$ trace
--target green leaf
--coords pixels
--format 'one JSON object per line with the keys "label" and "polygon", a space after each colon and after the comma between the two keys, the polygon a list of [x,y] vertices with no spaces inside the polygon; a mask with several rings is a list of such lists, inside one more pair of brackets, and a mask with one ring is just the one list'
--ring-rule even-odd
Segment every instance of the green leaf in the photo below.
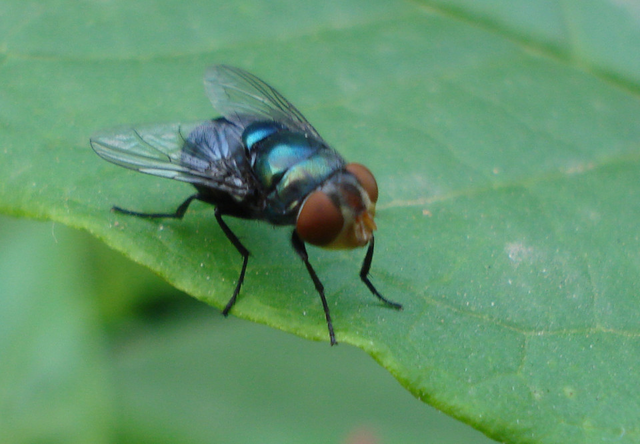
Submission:
{"label": "green leaf", "polygon": [[[203,313],[197,316],[191,313],[161,325],[136,331],[117,355],[114,374],[121,399],[120,414],[125,442],[174,443],[178,442],[282,444],[305,443],[312,444],[369,442],[488,443],[493,442],[466,426],[421,403],[399,388],[394,379],[367,356],[352,347],[329,347],[324,343],[311,343],[263,326]],[[379,440],[354,439],[358,434],[374,436]]]}
{"label": "green leaf", "polygon": [[[90,3],[1,3],[0,31],[3,53],[0,69],[0,210],[10,214],[52,219],[87,230],[197,298],[221,308],[231,295],[241,258],[214,223],[212,207],[195,203],[183,221],[145,221],[109,213],[112,204],[143,211],[171,211],[192,191],[187,185],[132,173],[101,161],[88,147],[88,138],[96,130],[127,124],[197,120],[215,116],[203,93],[201,77],[206,65],[223,62],[246,68],[280,89],[348,160],[365,162],[375,173],[381,189],[377,241],[372,278],[383,294],[406,305],[402,313],[381,306],[356,277],[363,252],[327,252],[310,248],[311,259],[326,287],[338,340],[357,345],[373,356],[417,397],[505,442],[637,442],[640,438],[640,384],[633,371],[640,363],[640,318],[635,297],[640,266],[638,223],[640,219],[640,99],[640,12],[632,2],[590,0],[577,3],[501,1],[364,2],[359,0],[319,2],[180,2]],[[289,231],[254,222],[228,221],[253,253],[243,291],[232,314],[315,339],[328,340],[321,306],[302,264],[288,246]]]}
{"label": "green leaf", "polygon": [[[441,444],[490,442],[473,429],[442,414],[399,389],[397,382],[360,350],[350,346],[327,347],[325,342],[313,343],[256,323],[224,318],[218,311],[180,293],[142,267],[138,266],[86,234],[53,222],[43,223],[0,217],[0,411],[0,442],[4,444],[40,442],[47,443],[129,442],[136,443],[295,443],[360,442],[367,436],[390,442],[431,442]],[[131,314],[122,309],[128,302]],[[113,285],[123,287],[116,294]]]}

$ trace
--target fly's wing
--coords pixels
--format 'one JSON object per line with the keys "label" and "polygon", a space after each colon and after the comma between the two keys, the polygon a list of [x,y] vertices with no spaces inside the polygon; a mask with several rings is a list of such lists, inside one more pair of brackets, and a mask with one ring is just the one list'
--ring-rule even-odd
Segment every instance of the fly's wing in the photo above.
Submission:
{"label": "fly's wing", "polygon": [[280,122],[290,130],[312,136],[322,141],[322,139],[318,133],[299,111],[276,90],[255,76],[241,69],[225,65],[212,65],[206,71],[204,80],[207,96],[213,105],[224,117],[240,126],[246,126],[248,122],[263,120]]}
{"label": "fly's wing", "polygon": [[241,142],[241,130],[235,125],[223,119],[192,124],[160,124],[143,126],[136,128],[122,128],[97,133],[91,139],[91,146],[99,156],[117,165],[145,173],[177,180],[226,192],[240,200],[248,194],[251,187],[248,181],[248,165]]}

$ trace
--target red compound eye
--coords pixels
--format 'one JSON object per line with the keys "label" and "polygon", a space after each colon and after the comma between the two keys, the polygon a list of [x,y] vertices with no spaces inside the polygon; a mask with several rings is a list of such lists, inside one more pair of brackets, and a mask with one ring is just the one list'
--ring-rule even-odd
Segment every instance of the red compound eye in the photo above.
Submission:
{"label": "red compound eye", "polygon": [[346,170],[353,174],[360,183],[363,188],[367,193],[372,203],[376,204],[378,197],[378,187],[375,179],[373,175],[368,168],[360,164],[355,163],[351,163],[346,166]]}
{"label": "red compound eye", "polygon": [[342,230],[344,223],[344,219],[341,212],[324,192],[320,191],[315,191],[308,196],[299,213],[296,224],[296,230],[302,240],[316,246],[326,246],[336,239]]}

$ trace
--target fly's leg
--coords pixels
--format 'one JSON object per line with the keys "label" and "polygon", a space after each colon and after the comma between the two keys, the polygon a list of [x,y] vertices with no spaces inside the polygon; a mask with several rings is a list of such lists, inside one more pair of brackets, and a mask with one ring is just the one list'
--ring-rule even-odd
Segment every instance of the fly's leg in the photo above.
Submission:
{"label": "fly's leg", "polygon": [[243,258],[243,262],[240,274],[233,295],[222,312],[222,314],[227,317],[231,309],[235,303],[245,277],[245,274],[250,253],[243,245],[238,238],[227,225],[222,218],[222,212],[216,207],[215,214],[216,220],[226,236]]}
{"label": "fly's leg", "polygon": [[[238,281],[232,297],[227,304],[222,313],[226,317],[235,303],[243,282],[250,253],[242,244],[235,234],[231,230],[222,218],[222,214],[217,207],[215,213],[216,220],[228,239],[232,243],[243,258],[243,263]],[[115,206],[112,209],[113,211],[127,215],[150,219],[161,218],[169,218],[182,219],[192,201],[199,198],[199,194],[194,194],[188,198],[178,207],[174,213],[144,213],[128,210]]]}
{"label": "fly's leg", "polygon": [[402,305],[398,303],[389,300],[382,296],[377,290],[371,282],[368,277],[372,262],[374,250],[374,238],[372,237],[370,241],[368,249],[361,268],[360,274],[360,278],[372,293],[386,304],[398,310],[402,310]]}
{"label": "fly's leg", "polygon": [[324,288],[315,271],[308,260],[308,256],[304,242],[300,238],[295,229],[292,234],[292,244],[294,249],[303,261],[314,284],[316,289],[320,296],[322,303],[325,315],[329,333],[331,346],[337,344],[327,301],[324,292]]}
{"label": "fly's leg", "polygon": [[192,201],[199,198],[199,194],[194,194],[186,199],[176,210],[174,213],[144,213],[127,210],[116,206],[112,206],[112,211],[123,214],[128,215],[144,218],[152,219],[159,218],[169,218],[182,219]]}

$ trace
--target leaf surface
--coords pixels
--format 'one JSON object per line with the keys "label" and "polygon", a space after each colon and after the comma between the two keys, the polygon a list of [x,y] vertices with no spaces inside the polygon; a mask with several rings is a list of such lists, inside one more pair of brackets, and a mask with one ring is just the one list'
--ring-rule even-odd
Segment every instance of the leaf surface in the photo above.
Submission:
{"label": "leaf surface", "polygon": [[[406,305],[402,313],[380,306],[356,277],[363,252],[327,252],[310,248],[311,259],[327,289],[338,340],[358,345],[374,357],[417,397],[505,442],[634,442],[640,439],[640,383],[632,370],[640,366],[638,302],[640,193],[640,58],[640,12],[633,2],[590,0],[578,3],[506,1],[342,2],[300,3],[288,1],[184,2],[166,1],[86,4],[2,2],[0,86],[0,212],[56,220],[90,232],[199,299],[221,308],[228,301],[240,270],[240,257],[214,222],[212,207],[195,203],[182,221],[137,220],[108,212],[113,204],[141,211],[171,211],[192,192],[188,185],[133,173],[99,160],[87,143],[94,131],[126,124],[195,121],[215,116],[203,92],[202,75],[207,65],[224,62],[247,69],[279,89],[348,160],[367,163],[380,184],[377,244],[371,279],[385,295]],[[254,222],[228,221],[253,254],[241,296],[233,314],[314,339],[328,340],[321,304],[303,267],[289,246],[289,231]]]}

